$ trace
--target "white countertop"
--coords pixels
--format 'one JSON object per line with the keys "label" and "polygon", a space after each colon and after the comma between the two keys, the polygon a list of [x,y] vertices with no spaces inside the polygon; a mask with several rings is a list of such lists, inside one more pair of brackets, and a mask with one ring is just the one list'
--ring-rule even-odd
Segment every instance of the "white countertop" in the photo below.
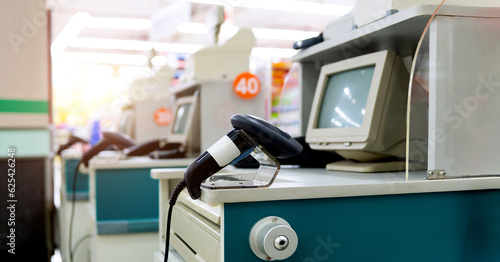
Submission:
{"label": "white countertop", "polygon": [[[461,191],[493,189],[500,189],[500,177],[487,177],[437,180],[427,180],[425,172],[410,173],[409,181],[406,181],[404,172],[373,173],[358,173],[331,171],[323,169],[289,168],[282,168],[273,184],[267,188],[254,188],[220,189],[213,190],[202,188],[201,200],[209,204],[243,202],[302,199],[360,196],[439,192]],[[151,177],[158,179],[178,178],[183,177],[184,168],[176,169],[152,169]]]}
{"label": "white countertop", "polygon": [[117,157],[103,158],[97,157],[92,159],[89,165],[89,169],[111,169],[134,168],[157,168],[166,167],[173,166],[171,167],[187,166],[196,159],[192,158],[188,158],[166,159],[152,159],[148,157],[133,157],[125,159],[121,159],[118,155]]}
{"label": "white countertop", "polygon": [[155,179],[168,179],[183,178],[184,176],[184,172],[185,168],[159,168],[155,169],[151,169],[151,177]]}

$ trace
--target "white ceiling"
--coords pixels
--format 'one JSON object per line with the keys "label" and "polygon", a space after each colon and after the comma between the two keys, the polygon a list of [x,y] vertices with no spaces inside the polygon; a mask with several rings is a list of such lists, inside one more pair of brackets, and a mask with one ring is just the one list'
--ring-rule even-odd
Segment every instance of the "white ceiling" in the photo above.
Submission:
{"label": "white ceiling", "polygon": [[[54,40],[75,13],[84,11],[94,17],[144,18],[150,19],[161,10],[172,8],[179,4],[179,0],[47,0],[52,16],[52,39]],[[303,13],[278,10],[267,10],[259,8],[252,8],[234,7],[228,5],[227,10],[232,10],[233,24],[238,27],[284,29],[288,29],[321,32],[327,23],[339,17],[334,15]],[[77,37],[108,38],[138,40],[147,40],[151,37],[148,30],[117,30],[85,28]],[[183,33],[173,33],[159,39],[163,42],[180,43],[210,44],[210,37]],[[215,6],[210,4],[192,3],[190,5],[190,22],[206,23],[207,13]],[[257,46],[287,48],[291,48],[293,41],[289,40],[258,40]],[[353,6],[355,0],[300,0],[310,2],[347,5]],[[236,3],[243,0],[215,0],[214,2]],[[176,21],[174,16],[171,21]]]}

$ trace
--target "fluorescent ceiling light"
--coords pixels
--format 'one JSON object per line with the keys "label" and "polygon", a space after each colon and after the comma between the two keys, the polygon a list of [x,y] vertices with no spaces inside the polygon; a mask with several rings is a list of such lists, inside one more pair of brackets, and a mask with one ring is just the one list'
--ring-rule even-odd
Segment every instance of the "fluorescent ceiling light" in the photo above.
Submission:
{"label": "fluorescent ceiling light", "polygon": [[310,31],[288,30],[275,29],[259,28],[253,28],[252,30],[256,38],[264,39],[287,40],[291,40],[293,41],[305,39],[317,36],[319,35],[319,32]]}
{"label": "fluorescent ceiling light", "polygon": [[353,5],[334,4],[313,2],[309,2],[293,0],[240,0],[236,1],[218,0],[191,0],[191,2],[218,5],[227,5],[237,7],[254,8],[272,10],[284,11],[301,13],[324,14],[322,15],[341,16],[347,14],[353,7]]}
{"label": "fluorescent ceiling light", "polygon": [[96,38],[90,38],[78,37],[69,43],[69,46],[73,47],[84,48],[107,49],[119,49],[124,50],[145,51],[150,51],[153,47],[153,43],[145,41],[129,40],[108,39]]}
{"label": "fluorescent ceiling light", "polygon": [[53,56],[57,55],[65,50],[68,45],[85,27],[91,17],[88,13],[79,12],[74,15],[58,35],[55,39],[51,45],[51,53]]}
{"label": "fluorescent ceiling light", "polygon": [[153,43],[147,41],[127,40],[121,40],[120,47],[121,49],[126,50],[133,50],[144,51],[148,51],[153,49]]}
{"label": "fluorescent ceiling light", "polygon": [[143,55],[119,54],[96,53],[76,52],[63,52],[57,59],[70,61],[73,62],[96,63],[109,64],[132,65],[146,65],[148,61],[147,57]]}
{"label": "fluorescent ceiling light", "polygon": [[177,29],[179,33],[180,32],[183,33],[200,34],[208,34],[209,30],[209,27],[205,24],[201,23],[197,23],[185,22],[179,25]]}
{"label": "fluorescent ceiling light", "polygon": [[65,50],[67,46],[73,46],[93,48],[115,49],[115,46],[119,46],[119,49],[130,50],[149,50],[152,48],[152,44],[145,44],[148,42],[140,41],[119,40],[90,38],[88,39],[81,38],[75,39],[80,32],[86,27],[93,28],[120,29],[131,29],[146,30],[151,27],[151,22],[147,19],[125,18],[113,18],[91,17],[88,13],[82,12],[78,12],[72,17],[68,23],[54,40],[51,46],[51,52],[53,56]]}
{"label": "fluorescent ceiling light", "polygon": [[[85,63],[108,64],[128,65],[135,66],[143,66],[148,64],[148,58],[144,55],[120,54],[94,53],[79,52],[64,52],[55,59],[64,61]],[[271,48],[257,47],[252,49],[251,55],[254,56],[270,58],[290,58],[297,53],[297,50],[281,48]],[[162,65],[166,64],[166,58],[161,56],[156,56],[150,61],[155,65]],[[189,50],[183,48],[182,53],[188,53]],[[174,53],[175,51],[169,51]]]}
{"label": "fluorescent ceiling light", "polygon": [[134,78],[145,77],[151,76],[151,70],[149,67],[145,66],[120,66],[118,69],[118,74],[130,76]]}
{"label": "fluorescent ceiling light", "polygon": [[78,37],[71,41],[69,44],[70,47],[87,48],[111,49],[119,49],[120,41],[121,40],[115,39],[108,39],[92,38],[88,38]]}
{"label": "fluorescent ceiling light", "polygon": [[[107,49],[130,50],[151,50],[151,48],[159,52],[163,52],[184,53],[191,54],[203,48],[203,45],[191,44],[167,43],[156,42],[138,41],[92,38],[77,38],[68,45],[72,47],[98,49]],[[254,47],[252,50],[252,55],[256,56],[265,57],[289,58],[296,54],[297,50],[282,48],[276,48]],[[161,59],[156,57],[155,62],[162,63]],[[77,60],[82,61],[82,58]]]}
{"label": "fluorescent ceiling light", "polygon": [[[319,35],[319,32],[311,31],[292,30],[280,29],[255,28],[251,28],[256,38],[263,39],[285,40],[289,40],[293,41],[305,39],[317,36]],[[201,34],[207,34],[209,29],[207,25],[202,23],[196,23],[186,22],[178,25],[178,31],[182,33]],[[226,26],[225,30],[229,30],[231,35],[237,32],[239,28],[235,26],[227,27]]]}
{"label": "fluorescent ceiling light", "polygon": [[162,66],[167,64],[167,58],[163,56],[154,56],[151,60],[152,65],[158,66]]}
{"label": "fluorescent ceiling light", "polygon": [[131,18],[117,18],[97,17],[93,17],[87,22],[87,27],[91,28],[114,29],[118,29],[141,30],[149,30],[152,25],[151,21],[147,19]]}
{"label": "fluorescent ceiling light", "polygon": [[108,39],[94,38],[90,38],[78,37],[69,43],[69,46],[74,47],[80,48],[101,49],[135,50],[144,51],[148,51],[154,48],[154,49],[159,52],[190,53],[194,53],[203,47],[202,45],[192,44],[167,43],[143,41],[129,40]]}
{"label": "fluorescent ceiling light", "polygon": [[192,44],[188,44],[168,43],[155,43],[154,45],[154,49],[159,52],[167,52],[182,53],[186,53],[190,54],[195,52],[202,48],[204,46],[202,45]]}
{"label": "fluorescent ceiling light", "polygon": [[256,47],[252,49],[251,55],[254,56],[270,58],[290,58],[295,55],[298,51],[298,50],[282,48],[272,48],[260,47]]}

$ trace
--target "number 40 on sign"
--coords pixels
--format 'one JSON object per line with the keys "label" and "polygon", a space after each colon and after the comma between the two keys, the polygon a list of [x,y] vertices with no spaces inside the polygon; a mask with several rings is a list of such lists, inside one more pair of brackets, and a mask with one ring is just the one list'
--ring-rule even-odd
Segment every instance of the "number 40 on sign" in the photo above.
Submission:
{"label": "number 40 on sign", "polygon": [[236,94],[241,98],[246,99],[251,99],[258,95],[260,91],[261,86],[258,77],[248,72],[244,72],[244,73],[239,74],[235,79],[233,83],[233,89]]}

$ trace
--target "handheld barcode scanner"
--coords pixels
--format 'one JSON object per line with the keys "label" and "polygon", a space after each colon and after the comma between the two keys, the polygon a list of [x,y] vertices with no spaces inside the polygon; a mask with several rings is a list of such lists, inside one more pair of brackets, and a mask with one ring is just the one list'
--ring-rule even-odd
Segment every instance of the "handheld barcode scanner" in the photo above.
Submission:
{"label": "handheld barcode scanner", "polygon": [[88,151],[82,156],[82,162],[87,168],[91,158],[98,154],[100,152],[106,149],[111,146],[116,146],[120,150],[126,149],[135,145],[135,141],[127,135],[119,133],[109,132],[103,132],[103,138]]}
{"label": "handheld barcode scanner", "polygon": [[192,199],[198,199],[201,195],[201,191],[200,186],[203,181],[215,174],[229,164],[234,163],[246,157],[257,147],[262,149],[273,157],[278,158],[287,158],[295,155],[301,152],[302,146],[287,133],[262,119],[250,115],[240,114],[232,115],[231,122],[234,128],[208,149],[186,168],[183,180],[176,186],[171,195],[169,203],[170,207],[168,212],[167,221],[166,241],[164,262],[168,261],[168,256],[170,232],[170,225],[172,210],[181,191],[186,187]]}
{"label": "handheld barcode scanner", "polygon": [[166,139],[155,139],[139,144],[135,145],[124,150],[123,151],[124,156],[128,157],[148,155],[151,159],[166,158],[181,158],[185,157],[185,149],[182,143],[170,142]]}
{"label": "handheld barcode scanner", "polygon": [[61,145],[56,153],[56,155],[61,155],[62,151],[69,148],[75,144],[78,143],[86,144],[90,143],[86,140],[80,137],[76,136],[72,134],[70,138],[66,144]]}
{"label": "handheld barcode scanner", "polygon": [[287,133],[281,130],[275,126],[259,118],[250,115],[236,114],[230,119],[234,129],[230,131],[187,167],[184,178],[187,184],[187,188],[191,198],[198,199],[201,194],[200,186],[203,181],[216,173],[229,164],[240,160],[249,155],[255,147],[262,147],[275,158],[287,158],[295,155],[301,152],[302,146]]}

